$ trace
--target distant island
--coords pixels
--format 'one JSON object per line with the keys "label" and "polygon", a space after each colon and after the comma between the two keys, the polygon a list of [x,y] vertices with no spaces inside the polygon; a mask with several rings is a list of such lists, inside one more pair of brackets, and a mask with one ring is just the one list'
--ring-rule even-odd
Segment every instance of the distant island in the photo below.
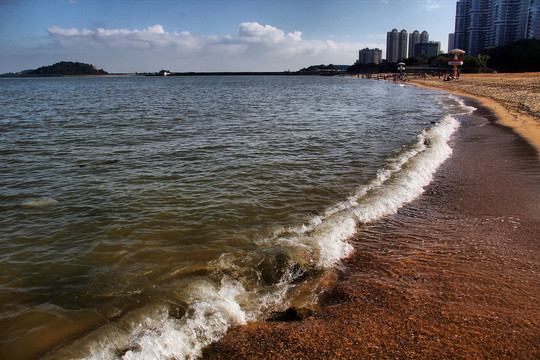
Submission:
{"label": "distant island", "polygon": [[13,73],[3,74],[0,76],[9,77],[50,77],[73,76],[85,76],[108,75],[109,73],[92,65],[78,62],[74,62],[62,61],[49,66],[44,66],[34,70],[26,70],[19,73]]}

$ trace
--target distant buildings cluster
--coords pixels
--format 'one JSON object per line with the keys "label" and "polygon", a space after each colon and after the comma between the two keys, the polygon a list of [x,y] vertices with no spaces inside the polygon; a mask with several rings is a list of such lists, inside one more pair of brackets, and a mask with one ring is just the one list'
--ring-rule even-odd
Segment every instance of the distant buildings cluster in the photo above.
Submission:
{"label": "distant buildings cluster", "polygon": [[[448,51],[457,48],[464,50],[469,56],[476,56],[485,48],[491,46],[502,46],[514,41],[522,39],[540,38],[540,0],[456,0],[455,32],[449,35],[448,42]],[[424,54],[428,57],[437,56],[440,52],[440,42],[429,41],[429,35],[427,31],[420,32],[416,30],[409,34],[405,29],[400,31],[394,29],[387,33],[386,54],[386,62],[395,63],[406,58],[413,58]],[[359,51],[358,64],[378,64],[382,62],[382,50],[365,48]]]}
{"label": "distant buildings cluster", "polygon": [[396,29],[391,30],[393,31],[387,33],[387,62],[397,62],[406,58],[412,58],[424,54],[429,57],[438,55],[440,51],[440,42],[429,41],[429,35],[427,31],[420,32],[416,30],[410,34],[404,29],[400,32]]}
{"label": "distant buildings cluster", "polygon": [[371,49],[366,48],[359,51],[359,57],[358,62],[361,64],[380,64],[382,61],[382,50],[378,49],[379,48]]}
{"label": "distant buildings cluster", "polygon": [[456,6],[455,32],[449,36],[449,47],[464,49],[470,56],[476,56],[485,48],[491,46],[502,46],[514,41],[522,39],[540,38],[540,0],[458,0]]}
{"label": "distant buildings cluster", "polygon": [[[396,28],[387,33],[386,61],[390,63],[394,63],[402,60],[406,58],[412,58],[424,54],[429,57],[435,56],[440,53],[440,42],[429,41],[429,35],[426,30],[421,33],[417,30],[409,34],[404,29],[399,32]],[[358,63],[363,64],[378,64],[382,62],[382,50],[377,48],[373,49],[366,48],[359,51],[359,56]]]}

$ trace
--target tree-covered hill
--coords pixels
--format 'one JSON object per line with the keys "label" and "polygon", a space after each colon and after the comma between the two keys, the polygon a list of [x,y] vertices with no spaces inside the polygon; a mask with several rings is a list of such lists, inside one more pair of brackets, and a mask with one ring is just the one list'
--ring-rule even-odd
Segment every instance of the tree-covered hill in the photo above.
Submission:
{"label": "tree-covered hill", "polygon": [[107,75],[107,72],[92,65],[76,62],[68,62],[64,61],[48,66],[44,66],[28,72],[24,75],[31,76],[64,76],[87,75]]}

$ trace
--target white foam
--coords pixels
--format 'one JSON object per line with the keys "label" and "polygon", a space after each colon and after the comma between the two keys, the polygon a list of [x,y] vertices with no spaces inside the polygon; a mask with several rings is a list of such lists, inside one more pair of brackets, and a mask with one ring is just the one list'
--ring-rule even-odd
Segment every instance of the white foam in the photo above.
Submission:
{"label": "white foam", "polygon": [[289,235],[281,237],[277,241],[286,246],[297,245],[300,251],[306,251],[299,248],[311,249],[309,256],[313,256],[318,266],[330,267],[340,260],[349,255],[353,248],[347,241],[355,233],[357,224],[371,222],[396,212],[402,206],[418,197],[423,191],[424,187],[430,183],[437,168],[451,155],[452,151],[448,143],[452,135],[459,125],[458,121],[453,117],[448,115],[432,128],[425,130],[419,135],[411,148],[402,152],[397,157],[390,160],[385,168],[381,169],[370,183],[360,187],[347,199],[326,210],[322,215],[313,217],[308,223],[282,232]]}
{"label": "white foam", "polygon": [[51,205],[56,203],[59,202],[51,197],[43,197],[43,198],[27,201],[22,204],[23,206],[34,207],[42,207]]}
{"label": "white foam", "polygon": [[423,131],[417,138],[416,153],[405,153],[402,157],[401,165],[395,170],[391,170],[390,176],[384,175],[367,190],[367,201],[361,203],[353,209],[356,219],[360,222],[368,222],[376,220],[384,216],[395,213],[402,206],[418,197],[423,191],[424,187],[430,183],[436,170],[453,152],[448,143],[452,135],[459,125],[458,121],[448,114],[440,123],[428,130]]}
{"label": "white foam", "polygon": [[457,105],[455,106],[451,106],[450,108],[446,108],[451,111],[452,114],[457,115],[471,115],[475,110],[476,112],[477,108],[473,106],[467,105],[465,104],[465,100],[462,98],[450,93],[451,94],[447,94],[450,99],[457,103]]}
{"label": "white foam", "polygon": [[219,289],[207,281],[196,282],[191,285],[190,293],[192,297],[186,315],[181,319],[176,319],[169,316],[167,307],[163,306],[151,311],[147,311],[143,318],[136,317],[132,321],[132,328],[128,331],[108,331],[99,341],[91,344],[92,350],[90,356],[84,359],[118,359],[118,349],[128,348],[120,358],[129,360],[142,359],[195,359],[201,356],[204,347],[221,338],[232,325],[246,324],[246,315],[235,298],[245,291],[241,284],[229,279],[223,279]]}

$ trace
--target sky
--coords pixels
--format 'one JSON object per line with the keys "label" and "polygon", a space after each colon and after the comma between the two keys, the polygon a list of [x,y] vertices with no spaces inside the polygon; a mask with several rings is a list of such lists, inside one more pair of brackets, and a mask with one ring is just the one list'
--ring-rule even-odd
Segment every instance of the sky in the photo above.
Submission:
{"label": "sky", "polygon": [[448,35],[454,31],[456,0],[0,0],[0,73],[15,72],[53,64],[60,61],[74,61],[92,64],[112,73],[156,72],[163,69],[175,72],[245,71],[295,71],[308,66],[322,64],[351,65],[358,59],[358,51],[366,47],[382,49],[385,59],[386,33],[394,28],[411,32],[415,30],[429,32],[429,41],[441,41],[441,50],[447,51]]}

